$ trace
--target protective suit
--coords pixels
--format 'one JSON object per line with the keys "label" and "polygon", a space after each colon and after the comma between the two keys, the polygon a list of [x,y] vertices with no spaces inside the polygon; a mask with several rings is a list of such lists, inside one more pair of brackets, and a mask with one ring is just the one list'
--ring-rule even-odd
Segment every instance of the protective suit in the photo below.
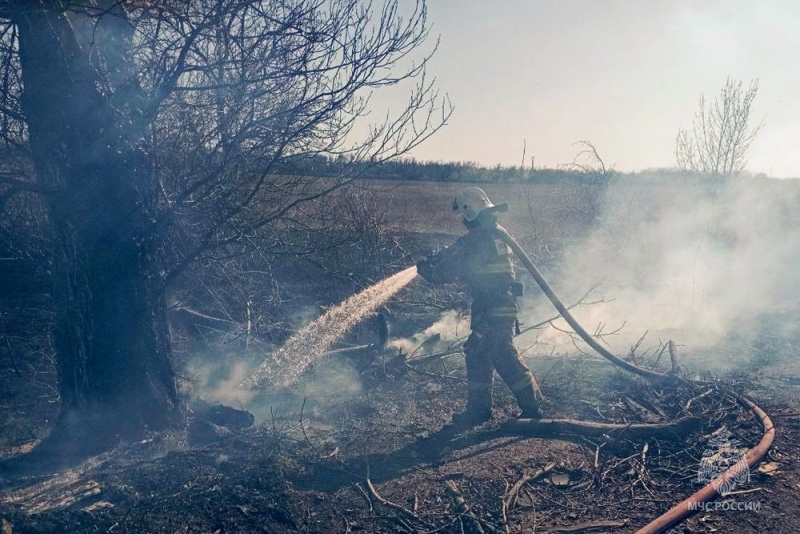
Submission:
{"label": "protective suit", "polygon": [[541,394],[535,379],[513,344],[513,330],[517,315],[515,274],[511,250],[497,231],[496,212],[505,206],[494,206],[479,188],[469,188],[482,193],[486,204],[470,219],[466,213],[463,222],[469,231],[451,246],[417,264],[418,272],[424,279],[435,284],[461,282],[466,285],[473,299],[471,309],[471,333],[464,347],[468,382],[467,411],[452,418],[455,424],[472,426],[489,420],[491,416],[493,381],[493,370],[497,372],[512,391],[522,411],[521,418],[540,418]]}

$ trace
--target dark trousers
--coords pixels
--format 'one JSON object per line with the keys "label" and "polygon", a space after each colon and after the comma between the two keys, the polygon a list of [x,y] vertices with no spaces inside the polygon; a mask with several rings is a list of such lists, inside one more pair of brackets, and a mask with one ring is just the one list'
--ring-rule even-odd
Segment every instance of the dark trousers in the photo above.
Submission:
{"label": "dark trousers", "polygon": [[478,414],[491,412],[492,394],[495,370],[511,390],[524,414],[537,412],[542,397],[537,383],[525,362],[513,344],[513,318],[504,318],[475,325],[465,345],[465,355],[468,383],[467,411]]}

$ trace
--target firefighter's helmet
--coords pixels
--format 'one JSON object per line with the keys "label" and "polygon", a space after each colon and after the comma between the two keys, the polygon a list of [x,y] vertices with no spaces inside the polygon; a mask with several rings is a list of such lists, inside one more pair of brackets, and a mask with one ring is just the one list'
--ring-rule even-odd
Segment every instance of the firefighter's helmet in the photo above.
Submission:
{"label": "firefighter's helmet", "polygon": [[458,211],[467,221],[472,221],[483,211],[488,208],[494,208],[495,206],[490,200],[485,192],[481,188],[472,186],[461,191],[455,199],[452,207],[454,211]]}

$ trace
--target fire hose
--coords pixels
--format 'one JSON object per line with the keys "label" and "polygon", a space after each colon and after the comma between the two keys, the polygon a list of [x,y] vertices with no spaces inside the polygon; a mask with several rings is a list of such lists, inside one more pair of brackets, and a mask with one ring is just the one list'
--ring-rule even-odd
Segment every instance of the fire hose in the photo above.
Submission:
{"label": "fire hose", "polygon": [[[748,408],[758,419],[764,432],[759,443],[747,452],[743,460],[737,463],[722,473],[698,491],[637,531],[637,534],[652,534],[664,532],[690,515],[692,511],[699,509],[697,505],[711,500],[721,494],[718,489],[725,486],[728,481],[734,480],[746,470],[753,468],[766,454],[773,442],[775,435],[775,428],[769,416],[753,402],[742,396],[734,394],[738,401]],[[565,321],[588,345],[606,359],[630,372],[654,381],[689,382],[695,384],[709,384],[705,381],[695,380],[687,381],[680,378],[674,372],[661,373],[636,366],[618,357],[597,342],[577,321],[556,295],[519,243],[502,227],[497,226],[499,234],[526,268]]]}

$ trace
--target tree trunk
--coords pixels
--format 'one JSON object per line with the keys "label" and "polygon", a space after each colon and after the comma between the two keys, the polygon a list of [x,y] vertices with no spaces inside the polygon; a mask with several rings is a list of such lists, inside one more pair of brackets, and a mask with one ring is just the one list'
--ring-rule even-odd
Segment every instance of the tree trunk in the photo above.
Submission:
{"label": "tree trunk", "polygon": [[54,297],[57,317],[53,337],[57,360],[62,410],[53,435],[56,441],[72,440],[82,447],[105,448],[121,438],[135,438],[148,429],[159,430],[175,424],[180,413],[174,373],[171,367],[168,334],[158,276],[145,235],[158,198],[153,169],[141,146],[145,131],[139,100],[141,91],[125,57],[125,41],[131,29],[122,11],[91,20],[86,14],[62,12],[58,1],[42,1],[39,11],[27,11],[17,19],[24,89],[23,107],[28,124],[33,158],[39,182],[51,191],[47,197],[54,247]]}

